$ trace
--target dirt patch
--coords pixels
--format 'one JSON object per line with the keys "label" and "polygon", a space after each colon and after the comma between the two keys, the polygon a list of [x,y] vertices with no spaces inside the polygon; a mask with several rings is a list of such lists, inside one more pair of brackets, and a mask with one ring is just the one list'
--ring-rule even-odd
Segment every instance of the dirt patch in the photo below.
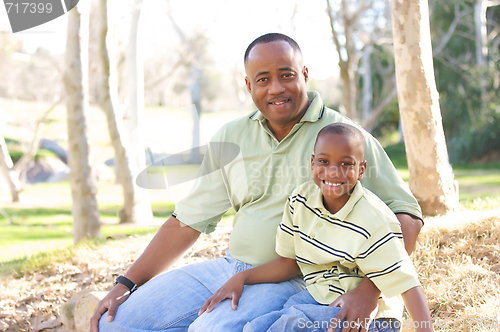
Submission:
{"label": "dirt patch", "polygon": [[[116,275],[121,274],[129,268],[152,239],[153,235],[131,237],[118,241],[111,241],[95,250],[87,248],[80,248],[68,262],[54,264],[45,270],[17,278],[11,276],[2,278],[0,282],[0,331],[44,331],[63,332],[67,330],[61,325],[59,307],[75,293],[84,290],[98,291],[111,289]],[[227,224],[223,226],[210,236],[202,235],[196,243],[173,268],[218,257],[222,257],[223,250],[227,248],[229,228]]]}

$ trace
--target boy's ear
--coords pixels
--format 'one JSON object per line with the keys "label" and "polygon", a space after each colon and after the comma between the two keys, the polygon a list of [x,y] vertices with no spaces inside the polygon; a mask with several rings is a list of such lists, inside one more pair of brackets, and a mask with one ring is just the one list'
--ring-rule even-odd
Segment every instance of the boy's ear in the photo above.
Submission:
{"label": "boy's ear", "polygon": [[363,160],[360,164],[358,177],[358,181],[360,181],[363,177],[365,173],[366,169],[366,160]]}
{"label": "boy's ear", "polygon": [[311,169],[312,171],[312,167],[314,166],[314,154],[312,154],[311,157]]}

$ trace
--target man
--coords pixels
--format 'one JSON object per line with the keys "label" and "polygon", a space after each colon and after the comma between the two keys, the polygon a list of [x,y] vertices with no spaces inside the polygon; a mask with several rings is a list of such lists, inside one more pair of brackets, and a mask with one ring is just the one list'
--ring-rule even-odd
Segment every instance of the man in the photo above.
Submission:
{"label": "man", "polygon": [[[247,286],[236,311],[232,310],[230,301],[224,301],[210,313],[196,316],[206,300],[235,273],[267,262],[277,257],[274,250],[277,225],[281,220],[284,205],[288,196],[295,187],[311,179],[309,164],[315,138],[320,129],[329,123],[340,122],[352,123],[349,119],[325,107],[317,92],[307,92],[308,70],[304,65],[299,46],[289,37],[279,34],[268,34],[258,38],[250,44],[245,54],[246,85],[258,110],[251,114],[226,124],[215,134],[202,166],[206,175],[198,179],[190,194],[177,204],[174,214],[165,222],[144,252],[114,288],[99,304],[91,322],[91,332],[97,331],[98,321],[100,331],[144,331],[149,330],[194,331],[241,331],[245,323],[268,312],[280,309],[289,297],[303,289],[304,283],[298,278],[278,284],[263,284]],[[407,251],[412,252],[422,224],[420,208],[378,142],[365,131],[367,163],[376,167],[368,170],[362,184],[378,195],[397,215],[402,227]],[[223,215],[231,206],[236,210],[229,242],[229,255],[223,258],[175,269],[152,279],[174,263],[198,239],[200,232],[211,233]],[[366,277],[356,289],[338,298],[333,304],[342,307],[336,317],[347,321],[364,320],[375,309],[380,292]],[[223,144],[238,147],[238,156],[233,160],[226,160]],[[134,284],[142,287],[128,297]]]}

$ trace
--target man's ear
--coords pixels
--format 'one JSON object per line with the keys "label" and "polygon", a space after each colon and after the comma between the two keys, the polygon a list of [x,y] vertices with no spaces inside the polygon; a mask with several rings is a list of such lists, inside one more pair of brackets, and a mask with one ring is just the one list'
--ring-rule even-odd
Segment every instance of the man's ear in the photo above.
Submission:
{"label": "man's ear", "polygon": [[358,181],[360,181],[364,176],[366,169],[366,164],[367,166],[366,160],[363,160],[360,164],[359,170]]}
{"label": "man's ear", "polygon": [[245,84],[247,88],[247,90],[251,95],[251,83],[247,76],[245,78]]}
{"label": "man's ear", "polygon": [[304,76],[305,81],[307,84],[309,79],[308,74],[308,67],[306,66],[304,66],[302,72]]}

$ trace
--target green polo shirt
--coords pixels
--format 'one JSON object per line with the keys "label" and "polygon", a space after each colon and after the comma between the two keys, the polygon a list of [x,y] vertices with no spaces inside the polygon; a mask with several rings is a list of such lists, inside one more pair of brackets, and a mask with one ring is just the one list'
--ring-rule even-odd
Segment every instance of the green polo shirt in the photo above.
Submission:
{"label": "green polo shirt", "polygon": [[402,234],[399,222],[393,212],[375,195],[365,188],[358,182],[347,202],[337,213],[332,214],[324,207],[321,189],[311,180],[292,192],[285,207],[282,221],[278,227],[276,243],[276,251],[279,255],[296,260],[307,284],[307,289],[317,302],[327,305],[331,303],[339,296],[357,287],[366,274],[382,293],[379,304],[377,317],[390,317],[402,319],[403,306],[400,294],[420,284],[412,263],[404,247]]}
{"label": "green polo shirt", "polygon": [[[198,178],[194,182],[191,192],[177,204],[173,215],[181,222],[204,233],[211,233],[227,210],[233,206],[236,213],[233,219],[233,229],[230,236],[229,245],[231,256],[246,263],[257,266],[278,257],[275,251],[275,243],[276,229],[282,218],[283,208],[290,193],[298,186],[312,179],[310,161],[317,133],[326,125],[337,122],[349,123],[361,128],[339,113],[326,107],[317,92],[307,92],[311,103],[303,117],[283,140],[278,141],[267,126],[265,117],[258,111],[225,124],[212,138],[202,164]],[[421,218],[420,207],[381,146],[370,134],[363,130],[366,140],[366,148],[365,155],[368,165],[362,184],[378,195],[390,208],[394,213],[407,213]]]}

